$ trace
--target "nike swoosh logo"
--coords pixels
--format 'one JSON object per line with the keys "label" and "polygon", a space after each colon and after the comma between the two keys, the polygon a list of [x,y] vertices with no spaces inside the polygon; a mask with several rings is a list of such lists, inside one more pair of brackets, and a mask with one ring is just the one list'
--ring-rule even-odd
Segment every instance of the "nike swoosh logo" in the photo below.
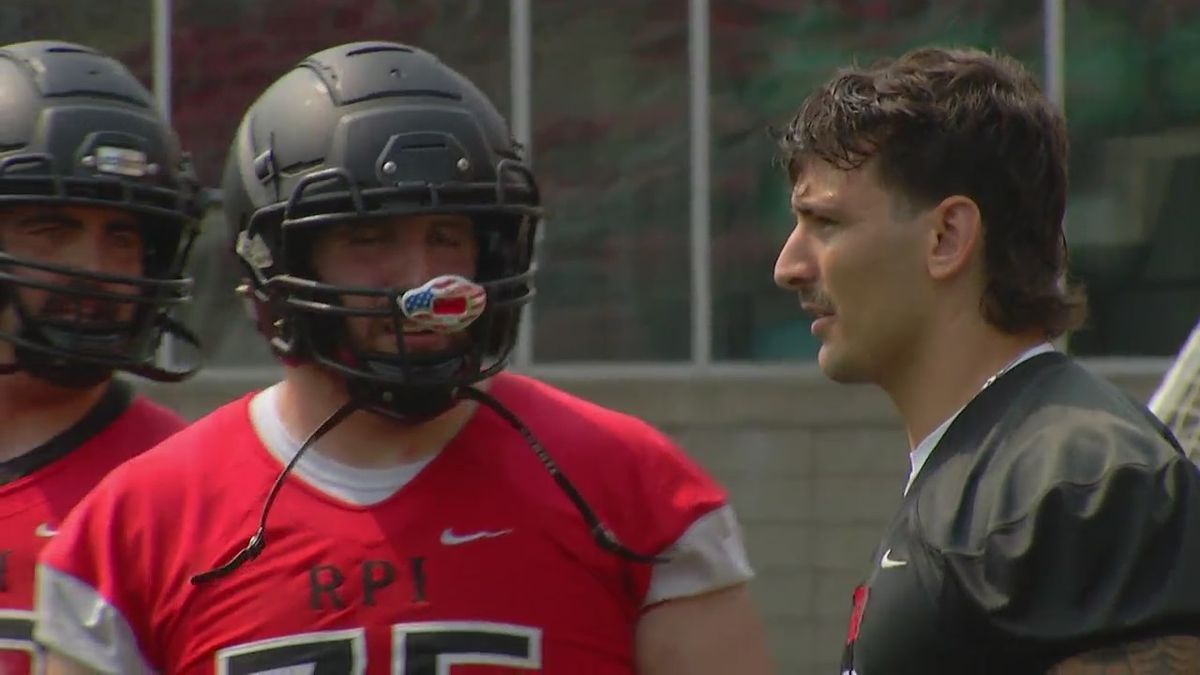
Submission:
{"label": "nike swoosh logo", "polygon": [[58,530],[52,527],[47,523],[43,522],[36,527],[35,532],[35,536],[42,538],[51,538],[58,534]]}
{"label": "nike swoosh logo", "polygon": [[495,531],[482,531],[459,535],[455,534],[450,527],[441,532],[440,542],[444,545],[453,546],[488,538],[496,538],[511,533],[513,529],[507,529]]}
{"label": "nike swoosh logo", "polygon": [[903,567],[909,563],[906,561],[893,559],[890,557],[891,549],[888,549],[884,554],[880,562],[880,567],[884,569]]}

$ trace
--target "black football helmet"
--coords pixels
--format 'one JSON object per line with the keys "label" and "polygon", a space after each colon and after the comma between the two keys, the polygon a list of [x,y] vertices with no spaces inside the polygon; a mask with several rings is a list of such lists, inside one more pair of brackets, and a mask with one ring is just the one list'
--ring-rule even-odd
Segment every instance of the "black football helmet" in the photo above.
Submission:
{"label": "black football helmet", "polygon": [[[37,41],[0,47],[0,223],[9,205],[39,204],[117,207],[133,215],[143,237],[143,275],[134,277],[106,274],[9,254],[0,239],[0,311],[15,310],[16,326],[0,332],[0,339],[12,343],[15,359],[0,366],[0,374],[22,370],[64,386],[86,386],[104,381],[116,369],[161,381],[179,381],[196,371],[195,365],[165,365],[159,348],[168,338],[180,338],[192,356],[196,353],[194,336],[169,316],[171,309],[190,299],[191,281],[182,272],[198,227],[200,209],[198,184],[173,132],[157,112],[152,96],[121,63],[88,47],[63,42]],[[37,315],[21,302],[20,288],[39,288],[80,302],[97,301],[134,304],[133,319],[98,328],[72,319]],[[62,282],[35,280],[24,273],[32,270],[54,273]],[[121,284],[134,290],[117,293],[99,289],[99,283]]]}
{"label": "black football helmet", "polygon": [[[223,182],[226,216],[234,235],[233,245],[247,279],[238,291],[248,298],[254,320],[284,363],[313,362],[344,377],[352,399],[361,407],[405,421],[421,422],[451,407],[456,390],[502,370],[514,345],[521,310],[534,294],[531,266],[534,236],[541,217],[539,190],[499,111],[469,80],[424,50],[389,42],[360,42],[333,47],[310,56],[270,86],[245,114],[229,152]],[[322,228],[380,217],[434,213],[464,214],[472,219],[480,253],[474,280],[437,278],[418,288],[356,288],[323,284],[311,267],[311,243]],[[466,333],[465,347],[434,357],[406,352],[400,323],[419,315],[421,301],[445,292],[470,312],[438,330]],[[347,317],[388,317],[396,324],[396,353],[365,353],[351,346],[346,331]],[[342,297],[386,298],[385,308],[357,310],[345,306]]]}

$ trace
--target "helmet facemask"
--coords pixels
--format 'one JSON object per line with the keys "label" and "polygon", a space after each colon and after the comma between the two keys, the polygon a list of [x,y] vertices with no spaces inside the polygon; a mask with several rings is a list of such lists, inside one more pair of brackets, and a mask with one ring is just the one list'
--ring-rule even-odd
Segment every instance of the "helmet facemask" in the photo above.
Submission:
{"label": "helmet facemask", "polygon": [[[258,325],[269,332],[272,346],[282,357],[311,362],[345,380],[348,393],[361,407],[412,424],[438,416],[454,405],[457,389],[490,377],[505,367],[515,341],[520,310],[532,297],[531,247],[537,213],[497,213],[484,207],[459,205],[464,211],[448,209],[436,212],[470,214],[478,254],[474,274],[469,278],[441,274],[414,288],[350,287],[323,283],[313,266],[313,244],[322,230],[339,224],[353,228],[356,221],[427,214],[435,211],[392,202],[358,215],[346,212],[273,220],[262,214],[239,235],[238,254],[258,280],[242,290],[252,296],[259,317],[274,317]],[[364,319],[389,321],[394,342],[386,347],[356,345],[347,322]],[[447,348],[435,352],[406,348],[405,328],[440,333],[451,337]]]}
{"label": "helmet facemask", "polygon": [[[2,191],[8,184],[0,174],[0,203],[55,212],[63,206],[110,206],[135,223],[142,249],[139,274],[112,274],[55,262],[17,250],[6,242],[5,228],[14,225],[3,220],[13,217],[12,207],[0,209],[0,341],[12,344],[12,360],[0,364],[0,373],[23,371],[62,387],[90,387],[107,379],[115,369],[162,381],[176,381],[190,375],[194,368],[169,368],[160,362],[159,347],[167,340],[180,335],[177,345],[188,346],[190,334],[167,314],[191,298],[191,280],[183,276],[183,269],[197,232],[193,221],[188,217],[151,214],[127,204],[106,202],[96,198],[44,197],[40,200],[15,199]],[[35,307],[29,303],[29,296],[41,296]]]}

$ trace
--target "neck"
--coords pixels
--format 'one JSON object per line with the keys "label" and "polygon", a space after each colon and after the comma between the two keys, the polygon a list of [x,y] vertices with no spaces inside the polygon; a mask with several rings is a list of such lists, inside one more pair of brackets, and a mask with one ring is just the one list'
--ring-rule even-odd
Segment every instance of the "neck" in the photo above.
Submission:
{"label": "neck", "polygon": [[[459,433],[469,420],[476,407],[474,401],[462,401],[440,416],[419,424],[405,424],[378,414],[362,411],[354,412],[320,439],[312,450],[347,465],[362,468],[379,468],[417,462],[437,453]],[[290,368],[279,388],[277,403],[280,418],[292,438],[306,439],[327,417],[348,400],[344,384],[339,378],[311,365]],[[475,386],[487,386],[485,382]]]}
{"label": "neck", "polygon": [[904,362],[903,367],[892,373],[880,383],[893,401],[905,423],[910,448],[915,448],[917,444],[976,395],[990,378],[1027,350],[1047,340],[1038,333],[1011,334],[1003,333],[980,321],[966,324],[947,323],[935,334],[922,341],[921,349]]}
{"label": "neck", "polygon": [[79,421],[96,405],[107,389],[109,381],[84,389],[60,387],[22,372],[0,377],[0,461],[7,461],[23,455],[46,443]]}

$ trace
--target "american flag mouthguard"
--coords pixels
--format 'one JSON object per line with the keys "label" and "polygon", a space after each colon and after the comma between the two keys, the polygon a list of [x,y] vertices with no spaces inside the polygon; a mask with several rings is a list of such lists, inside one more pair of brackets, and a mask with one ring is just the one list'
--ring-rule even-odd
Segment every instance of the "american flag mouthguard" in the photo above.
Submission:
{"label": "american flag mouthguard", "polygon": [[460,275],[441,275],[417,287],[405,291],[398,299],[399,309],[408,320],[426,329],[438,332],[457,332],[465,329],[481,315],[486,306],[486,290],[480,285]]}

